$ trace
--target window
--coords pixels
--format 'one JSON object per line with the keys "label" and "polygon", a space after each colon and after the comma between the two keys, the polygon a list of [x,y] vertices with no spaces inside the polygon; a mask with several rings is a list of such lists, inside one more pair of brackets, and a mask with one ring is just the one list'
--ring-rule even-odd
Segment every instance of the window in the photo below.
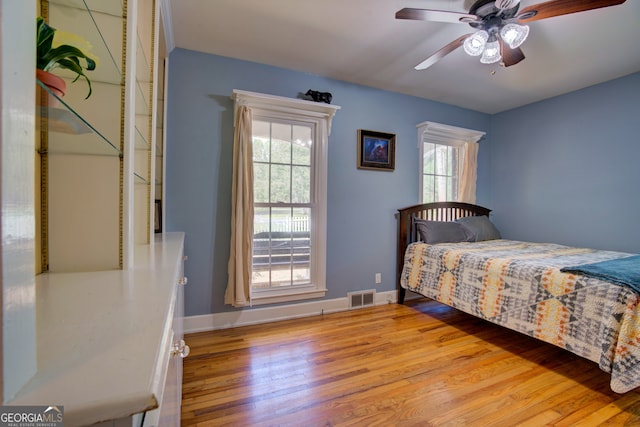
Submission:
{"label": "window", "polygon": [[240,91],[234,91],[236,102],[243,102],[252,110],[251,134],[253,158],[253,231],[250,285],[251,304],[259,304],[322,297],[326,291],[326,198],[328,139],[331,119],[339,107],[325,104]]}
{"label": "window", "polygon": [[422,160],[420,168],[420,203],[426,203],[446,201],[464,201],[474,203],[475,199],[476,160],[477,150],[469,150],[469,144],[477,142],[485,133],[481,132],[429,122],[425,122],[418,125],[418,136],[420,156]]}
{"label": "window", "polygon": [[422,170],[422,203],[427,203],[443,201],[454,201],[458,199],[458,193],[459,147],[431,142],[423,142],[423,152],[422,156],[423,161]]}
{"label": "window", "polygon": [[314,208],[318,204],[313,202],[313,182],[314,126],[309,124],[254,118],[252,125],[254,181],[254,227],[251,287],[257,292],[270,289],[311,285],[311,274],[315,261],[310,250],[316,247],[316,237],[310,234]]}

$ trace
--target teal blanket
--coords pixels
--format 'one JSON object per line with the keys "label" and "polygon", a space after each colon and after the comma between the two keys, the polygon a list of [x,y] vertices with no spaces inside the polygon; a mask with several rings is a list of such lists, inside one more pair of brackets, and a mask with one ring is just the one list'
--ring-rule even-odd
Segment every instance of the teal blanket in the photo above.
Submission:
{"label": "teal blanket", "polygon": [[640,254],[628,257],[610,260],[589,264],[561,268],[561,272],[580,274],[629,287],[640,294]]}

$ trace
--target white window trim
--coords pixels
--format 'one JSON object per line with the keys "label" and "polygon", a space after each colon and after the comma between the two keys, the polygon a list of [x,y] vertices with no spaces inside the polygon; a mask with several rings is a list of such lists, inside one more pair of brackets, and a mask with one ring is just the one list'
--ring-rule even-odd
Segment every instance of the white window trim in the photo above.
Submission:
{"label": "white window trim", "polygon": [[[419,203],[424,203],[423,198],[423,168],[424,146],[424,142],[457,147],[462,147],[468,142],[478,142],[486,133],[484,132],[432,122],[426,121],[417,125],[418,143],[419,154],[418,158],[419,164]],[[460,174],[462,169],[463,156],[459,156],[459,165],[458,169]]]}
{"label": "white window trim", "polygon": [[284,289],[276,288],[268,290],[251,291],[251,299],[252,305],[258,305],[285,302],[323,297],[326,293],[326,229],[327,215],[326,211],[327,199],[328,153],[328,140],[331,130],[332,118],[341,107],[329,104],[238,90],[234,90],[232,96],[236,106],[245,105],[251,109],[254,117],[259,116],[290,121],[297,121],[311,124],[315,130],[316,157],[314,157],[314,202],[319,206],[315,209],[316,215],[312,222],[312,238],[314,243],[313,268],[311,275],[313,284],[309,285],[294,286]]}

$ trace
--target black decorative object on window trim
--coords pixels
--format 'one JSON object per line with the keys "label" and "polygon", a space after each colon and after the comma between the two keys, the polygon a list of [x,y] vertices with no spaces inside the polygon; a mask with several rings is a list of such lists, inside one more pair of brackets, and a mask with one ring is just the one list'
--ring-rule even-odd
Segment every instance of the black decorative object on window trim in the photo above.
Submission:
{"label": "black decorative object on window trim", "polygon": [[303,95],[303,99],[307,100],[311,100],[317,102],[322,102],[330,104],[332,100],[332,94],[329,92],[322,92],[310,89]]}

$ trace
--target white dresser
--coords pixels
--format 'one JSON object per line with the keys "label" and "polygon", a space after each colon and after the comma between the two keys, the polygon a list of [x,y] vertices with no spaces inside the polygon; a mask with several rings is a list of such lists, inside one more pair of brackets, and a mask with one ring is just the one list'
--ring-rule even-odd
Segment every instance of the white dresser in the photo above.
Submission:
{"label": "white dresser", "polygon": [[183,261],[184,233],[157,234],[152,245],[136,247],[135,264],[131,269],[82,273],[47,273],[38,276],[36,282],[37,350],[37,373],[8,405],[63,405],[65,426],[97,424],[110,426],[155,425],[180,426],[182,359],[188,352],[188,346],[182,343],[183,291],[186,280],[183,275]]}

